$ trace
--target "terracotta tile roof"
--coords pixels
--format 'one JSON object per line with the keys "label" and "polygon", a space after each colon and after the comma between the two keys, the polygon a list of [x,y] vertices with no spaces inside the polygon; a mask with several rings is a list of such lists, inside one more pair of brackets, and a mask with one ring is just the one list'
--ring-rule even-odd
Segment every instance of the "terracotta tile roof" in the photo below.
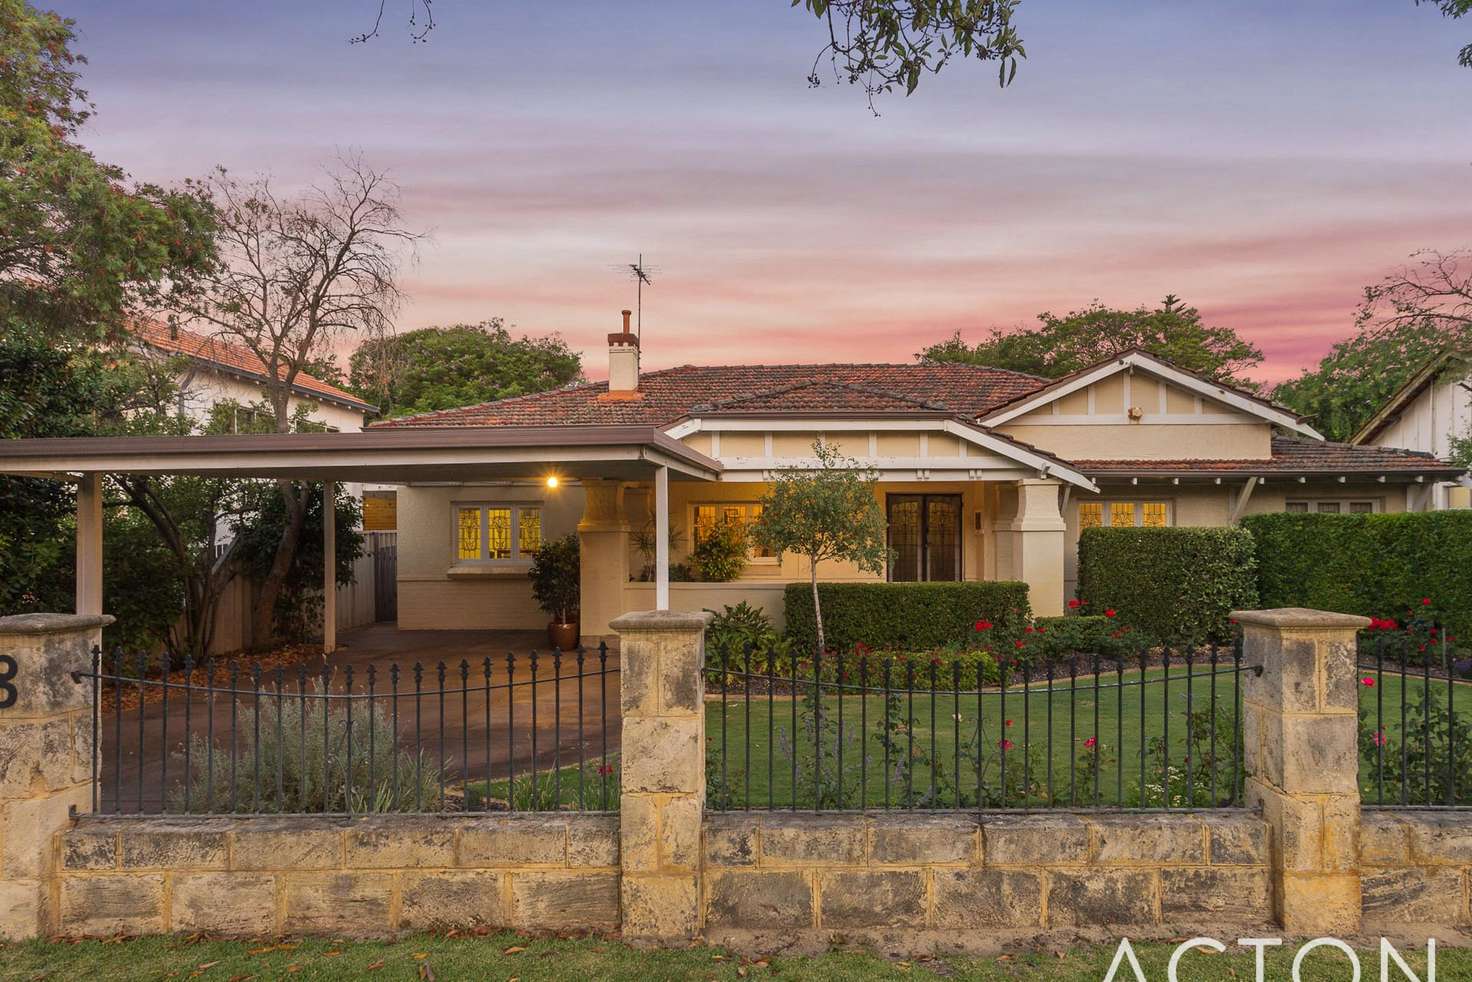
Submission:
{"label": "terracotta tile roof", "polygon": [[374,426],[468,426],[639,423],[667,426],[686,416],[701,413],[941,412],[971,418],[1045,385],[1047,380],[1005,370],[957,364],[799,364],[795,365],[687,366],[643,373],[637,398],[610,397],[605,383],[593,383],[471,406],[382,421]]}
{"label": "terracotta tile roof", "polygon": [[[132,329],[132,335],[148,346],[161,351],[184,355],[226,371],[261,380],[268,376],[264,362],[243,345],[181,329],[173,331],[166,325],[155,321],[139,321]],[[370,412],[375,408],[355,395],[305,373],[300,373],[295,377],[293,389],[302,395],[333,401]]]}
{"label": "terracotta tile roof", "polygon": [[1420,452],[1319,441],[1274,435],[1271,444],[1271,459],[1228,460],[1218,459],[1132,460],[1088,459],[1072,461],[1075,467],[1089,475],[1152,473],[1262,474],[1267,473],[1322,474],[1441,474],[1451,477],[1463,473],[1463,469]]}

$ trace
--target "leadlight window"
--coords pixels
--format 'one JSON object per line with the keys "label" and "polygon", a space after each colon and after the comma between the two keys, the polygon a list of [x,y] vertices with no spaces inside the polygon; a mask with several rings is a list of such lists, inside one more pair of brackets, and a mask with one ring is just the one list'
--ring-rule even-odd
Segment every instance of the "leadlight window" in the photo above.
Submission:
{"label": "leadlight window", "polygon": [[1093,501],[1079,502],[1078,507],[1078,526],[1080,530],[1095,527],[1168,527],[1172,524],[1169,501],[1143,501],[1119,500],[1105,502]]}
{"label": "leadlight window", "polygon": [[529,561],[542,542],[542,513],[539,505],[498,504],[460,504],[455,506],[455,557],[457,562],[490,562]]}
{"label": "leadlight window", "polygon": [[[750,527],[761,517],[763,506],[758,502],[719,502],[693,505],[693,535],[695,544],[699,543],[722,521],[739,524],[747,528],[749,534]],[[748,540],[748,557],[754,559],[769,559],[773,557],[772,551],[760,547]]]}

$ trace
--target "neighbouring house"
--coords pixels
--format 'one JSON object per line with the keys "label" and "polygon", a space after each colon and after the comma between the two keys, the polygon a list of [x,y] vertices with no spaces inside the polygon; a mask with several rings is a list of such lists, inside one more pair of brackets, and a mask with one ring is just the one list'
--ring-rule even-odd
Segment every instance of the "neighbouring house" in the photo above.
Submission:
{"label": "neighbouring house", "polygon": [[[609,381],[375,423],[369,431],[466,432],[534,427],[566,432],[629,424],[649,426],[720,465],[713,479],[686,479],[668,486],[669,561],[679,567],[696,539],[721,519],[754,520],[774,469],[810,462],[814,440],[823,440],[877,471],[893,555],[886,576],[893,581],[1013,579],[1027,581],[1036,613],[1058,613],[1074,589],[1078,532],[1088,526],[1216,526],[1259,512],[1390,512],[1429,509],[1432,489],[1456,476],[1456,469],[1426,453],[1327,442],[1299,416],[1256,395],[1201,378],[1142,351],[1132,351],[1062,379],[1049,380],[998,369],[952,364],[692,365],[641,373],[639,340],[627,330],[609,336]],[[409,483],[399,494],[399,626],[406,628],[521,628],[543,624],[525,576],[534,547],[545,539],[577,531],[583,544],[583,625],[586,635],[606,635],[608,620],[625,611],[660,607],[651,577],[660,513],[656,483],[606,476],[557,481],[557,458],[549,455],[541,471],[519,481]],[[746,599],[781,620],[785,584],[809,577],[802,559],[752,552],[743,576],[730,583],[673,582],[668,585],[672,609],[714,609]],[[825,581],[876,578],[836,562],[818,570]]]}
{"label": "neighbouring house", "polygon": [[[1418,451],[1444,459],[1450,455],[1454,438],[1472,438],[1472,371],[1467,368],[1466,359],[1446,352],[1430,361],[1393,395],[1351,439],[1354,445],[1397,448]],[[1472,474],[1463,473],[1456,480],[1438,482],[1433,491],[1432,508],[1472,508]]]}
{"label": "neighbouring house", "polygon": [[[140,321],[130,334],[143,350],[170,357],[183,356],[184,365],[177,378],[178,412],[203,424],[216,404],[231,403],[237,413],[249,413],[267,398],[263,384],[268,380],[267,367],[248,347],[155,321]],[[305,405],[313,421],[332,433],[361,431],[376,408],[349,392],[306,373],[297,374],[289,404],[293,412]]]}

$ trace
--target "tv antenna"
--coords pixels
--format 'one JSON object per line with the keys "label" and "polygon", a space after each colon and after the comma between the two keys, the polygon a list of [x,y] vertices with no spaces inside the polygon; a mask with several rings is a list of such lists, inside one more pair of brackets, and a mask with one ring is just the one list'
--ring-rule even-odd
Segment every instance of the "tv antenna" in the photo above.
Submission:
{"label": "tv antenna", "polygon": [[644,264],[641,252],[634,263],[616,265],[612,268],[627,275],[636,282],[636,336],[642,340],[642,286],[647,285],[652,285],[652,274],[659,271],[659,267]]}

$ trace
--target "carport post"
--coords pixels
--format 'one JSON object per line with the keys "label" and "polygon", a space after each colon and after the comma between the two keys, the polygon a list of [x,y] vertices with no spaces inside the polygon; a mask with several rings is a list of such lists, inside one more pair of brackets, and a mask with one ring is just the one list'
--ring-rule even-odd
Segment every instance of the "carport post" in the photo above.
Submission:
{"label": "carport post", "polygon": [[[81,475],[76,498],[76,566],[75,613],[79,615],[100,615],[102,611],[102,564],[103,534],[102,475],[97,472],[86,472]],[[95,634],[100,640],[100,628]]]}
{"label": "carport post", "polygon": [[330,480],[323,480],[323,550],[324,554],[323,645],[324,653],[330,653],[336,649],[336,582],[335,519],[335,483]]}
{"label": "carport post", "polygon": [[669,516],[668,471],[667,466],[661,466],[656,469],[654,485],[655,493],[654,511],[655,515],[656,610],[669,610]]}

